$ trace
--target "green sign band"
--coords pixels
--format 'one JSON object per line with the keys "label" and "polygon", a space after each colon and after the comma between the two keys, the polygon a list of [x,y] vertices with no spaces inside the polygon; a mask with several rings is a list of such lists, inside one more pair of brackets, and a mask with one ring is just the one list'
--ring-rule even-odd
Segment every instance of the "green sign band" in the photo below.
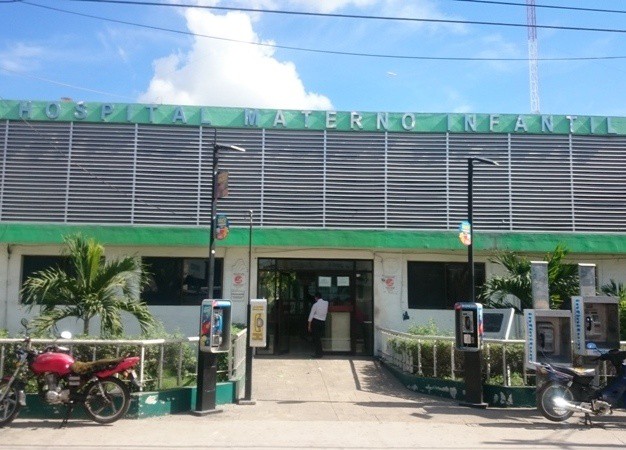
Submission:
{"label": "green sign band", "polygon": [[158,105],[106,103],[25,101],[7,100],[0,102],[0,119],[57,122],[73,122],[206,126],[225,128],[254,128],[329,131],[429,133],[506,133],[525,134],[626,135],[626,117],[581,116],[569,115],[423,113],[407,112],[357,112],[235,108],[194,106]]}
{"label": "green sign band", "polygon": [[[254,231],[254,247],[297,248],[317,248],[419,251],[455,251],[466,252],[466,248],[459,241],[456,231],[367,230],[311,229],[260,227]],[[63,236],[75,233],[91,236],[106,245],[137,246],[209,247],[209,229],[205,227],[91,225],[83,225],[1,222],[0,227],[0,243],[24,245],[40,245],[63,244]],[[542,253],[552,251],[558,243],[562,243],[572,254],[626,254],[626,239],[623,235],[612,233],[594,233],[544,232],[540,233],[502,232],[481,232],[476,238],[475,249],[483,251],[505,250]],[[249,230],[244,227],[232,227],[227,238],[218,242],[218,246],[233,247],[247,247],[249,243]]]}

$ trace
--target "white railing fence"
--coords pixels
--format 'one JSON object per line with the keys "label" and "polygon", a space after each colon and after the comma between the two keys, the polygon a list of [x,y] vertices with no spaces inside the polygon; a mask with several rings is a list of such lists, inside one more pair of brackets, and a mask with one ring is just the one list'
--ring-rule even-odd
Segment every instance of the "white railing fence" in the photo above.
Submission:
{"label": "white railing fence", "polygon": [[[424,336],[404,333],[378,327],[376,331],[377,356],[387,363],[407,373],[419,375],[453,379],[462,378],[461,355],[455,348],[454,336]],[[502,386],[512,386],[512,374],[519,373],[523,385],[529,385],[529,374],[526,370],[524,362],[524,340],[513,340],[485,339],[483,350],[484,369],[486,373],[486,377],[491,383],[500,382],[500,375]],[[601,370],[600,376],[606,378],[606,364]],[[621,347],[626,348],[626,342],[621,342]]]}
{"label": "white railing fence", "polygon": [[[169,376],[168,379],[174,378],[173,387],[184,385],[185,378],[197,374],[197,347],[199,338],[196,336],[178,339],[117,340],[89,339],[32,339],[32,343],[35,347],[42,348],[53,343],[70,348],[70,353],[80,349],[81,360],[86,360],[85,353],[87,348],[89,353],[88,359],[93,360],[105,357],[117,357],[131,354],[140,356],[138,371],[138,379],[142,391],[147,382],[151,384],[157,390],[162,388],[166,369],[170,375],[175,373],[175,377]],[[247,330],[244,329],[233,336],[231,347],[227,355],[228,360],[227,369],[218,371],[218,374],[225,374],[230,381],[243,380],[245,376],[245,365]],[[15,338],[0,339],[0,378],[5,375],[5,371],[14,346],[22,344],[23,339]],[[156,364],[156,369],[149,372],[146,367],[150,364]],[[245,383],[239,383],[240,387]],[[238,393],[239,398],[243,395]]]}

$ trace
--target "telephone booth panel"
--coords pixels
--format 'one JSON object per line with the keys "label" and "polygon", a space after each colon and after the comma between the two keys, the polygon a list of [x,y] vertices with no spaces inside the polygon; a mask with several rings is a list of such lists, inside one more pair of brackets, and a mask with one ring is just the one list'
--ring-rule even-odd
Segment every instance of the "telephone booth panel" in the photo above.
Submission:
{"label": "telephone booth panel", "polygon": [[619,301],[617,297],[603,296],[593,296],[589,297],[575,296],[572,300],[574,347],[575,354],[585,356],[598,356],[598,350],[603,352],[620,347],[619,308]]}
{"label": "telephone booth panel", "polygon": [[478,303],[467,302],[465,303],[455,303],[455,324],[456,348],[461,351],[480,351],[482,347],[483,333],[483,311],[482,304]]}
{"label": "telephone booth panel", "polygon": [[532,369],[536,368],[531,362],[550,363],[557,363],[563,365],[572,365],[571,320],[571,312],[563,310],[545,310],[537,309],[535,310],[524,310],[525,331],[526,333],[525,356],[526,367]]}
{"label": "telephone booth panel", "polygon": [[200,329],[199,346],[201,351],[209,353],[220,353],[229,351],[231,344],[231,302],[228,300],[222,300],[206,299],[202,301],[200,319]]}

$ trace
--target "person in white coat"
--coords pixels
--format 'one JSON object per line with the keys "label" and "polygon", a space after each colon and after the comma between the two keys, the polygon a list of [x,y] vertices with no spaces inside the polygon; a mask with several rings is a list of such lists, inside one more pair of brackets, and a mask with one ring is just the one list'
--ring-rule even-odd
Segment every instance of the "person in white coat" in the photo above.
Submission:
{"label": "person in white coat", "polygon": [[325,323],[328,311],[328,301],[324,300],[319,292],[315,292],[315,302],[312,306],[308,319],[308,332],[313,334],[313,339],[315,352],[313,356],[320,359],[323,355],[322,344],[321,340],[325,330]]}

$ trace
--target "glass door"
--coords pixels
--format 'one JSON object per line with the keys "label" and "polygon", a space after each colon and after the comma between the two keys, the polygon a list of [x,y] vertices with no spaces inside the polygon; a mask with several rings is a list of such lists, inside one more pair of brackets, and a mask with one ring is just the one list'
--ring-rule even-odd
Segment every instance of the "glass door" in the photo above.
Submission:
{"label": "glass door", "polygon": [[371,271],[357,271],[355,278],[355,297],[354,310],[352,319],[353,327],[352,336],[353,344],[353,350],[356,355],[373,355],[373,338],[374,334],[373,311],[373,275]]}
{"label": "glass door", "polygon": [[268,299],[268,346],[265,353],[277,354],[286,352],[297,353],[310,353],[312,349],[311,337],[307,330],[307,323],[315,292],[319,291],[323,298],[329,302],[329,311],[323,345],[326,352],[335,353],[351,353],[361,355],[372,355],[373,329],[373,264],[371,260],[280,259],[259,259],[258,296]]}
{"label": "glass door", "polygon": [[290,343],[293,325],[291,320],[296,302],[297,282],[297,277],[296,273],[290,272],[279,272],[279,283],[278,290],[279,294],[277,298],[277,347],[278,353],[286,353],[290,351]]}
{"label": "glass door", "polygon": [[354,309],[354,273],[347,271],[320,271],[317,275],[317,289],[321,294],[323,298],[329,302],[329,309],[326,324],[326,335],[323,341],[324,350],[330,352],[351,352],[353,349],[351,336],[352,320]]}

